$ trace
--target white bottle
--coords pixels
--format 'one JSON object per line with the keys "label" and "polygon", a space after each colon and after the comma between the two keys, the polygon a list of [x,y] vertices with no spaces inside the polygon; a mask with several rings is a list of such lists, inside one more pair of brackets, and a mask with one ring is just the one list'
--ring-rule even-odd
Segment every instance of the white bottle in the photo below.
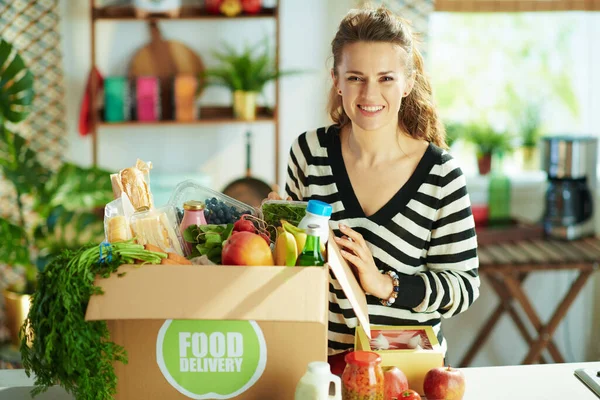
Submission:
{"label": "white bottle", "polygon": [[306,229],[309,224],[315,224],[319,226],[319,234],[321,244],[326,244],[329,238],[329,222],[332,212],[332,207],[327,203],[317,200],[309,200],[307,206],[305,215],[298,225],[299,228]]}
{"label": "white bottle", "polygon": [[342,400],[341,378],[331,373],[330,367],[327,362],[310,362],[306,372],[299,382],[296,388],[294,400]]}

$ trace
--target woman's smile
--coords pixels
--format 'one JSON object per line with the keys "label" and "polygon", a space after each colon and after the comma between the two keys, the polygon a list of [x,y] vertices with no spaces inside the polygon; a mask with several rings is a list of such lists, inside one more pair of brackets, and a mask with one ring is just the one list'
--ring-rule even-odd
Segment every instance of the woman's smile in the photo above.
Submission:
{"label": "woman's smile", "polygon": [[360,104],[357,106],[360,111],[362,115],[369,117],[375,116],[379,114],[384,110],[385,106],[382,105]]}

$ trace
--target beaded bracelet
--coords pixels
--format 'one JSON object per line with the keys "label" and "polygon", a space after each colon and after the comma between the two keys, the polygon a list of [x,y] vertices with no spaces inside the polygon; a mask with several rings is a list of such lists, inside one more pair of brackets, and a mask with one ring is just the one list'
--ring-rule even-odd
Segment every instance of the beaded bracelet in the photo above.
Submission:
{"label": "beaded bracelet", "polygon": [[394,271],[387,271],[386,274],[390,276],[392,278],[393,282],[393,291],[389,299],[381,299],[381,304],[385,306],[391,306],[395,301],[398,296],[399,290],[399,279],[397,273]]}

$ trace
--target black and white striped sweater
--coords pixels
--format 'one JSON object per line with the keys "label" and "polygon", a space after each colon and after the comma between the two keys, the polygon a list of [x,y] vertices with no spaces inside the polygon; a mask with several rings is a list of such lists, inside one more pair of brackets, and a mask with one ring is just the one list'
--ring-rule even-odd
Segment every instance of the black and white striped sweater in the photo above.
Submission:
{"label": "black and white striped sweater", "polygon": [[[366,217],[355,195],[343,161],[338,126],[332,126],[304,133],[295,140],[290,151],[286,192],[292,199],[306,201],[314,198],[331,204],[333,209],[330,225],[336,234],[340,234],[338,224],[343,223],[360,233],[368,244],[378,268],[383,271],[394,269],[400,277],[400,293],[395,303],[390,307],[382,306],[378,298],[367,295],[370,322],[374,325],[400,326],[405,325],[431,325],[445,351],[447,346],[441,331],[441,317],[447,318],[467,310],[479,294],[479,282],[476,234],[464,177],[456,162],[449,153],[434,145],[430,144],[412,176],[392,199],[373,215]],[[335,277],[331,273],[329,303],[329,327],[328,342],[330,355],[353,348],[357,318]]]}

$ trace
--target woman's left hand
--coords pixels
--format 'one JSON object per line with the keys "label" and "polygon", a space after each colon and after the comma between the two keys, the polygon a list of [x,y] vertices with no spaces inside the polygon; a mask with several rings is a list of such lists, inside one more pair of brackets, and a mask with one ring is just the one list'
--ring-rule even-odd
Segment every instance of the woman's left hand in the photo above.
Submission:
{"label": "woman's left hand", "polygon": [[386,274],[381,274],[376,265],[371,252],[368,247],[362,235],[341,223],[339,226],[340,230],[345,236],[341,238],[335,237],[336,243],[342,247],[341,253],[344,258],[356,268],[362,288],[365,292],[382,299],[389,298],[393,290],[393,283],[391,278]]}

